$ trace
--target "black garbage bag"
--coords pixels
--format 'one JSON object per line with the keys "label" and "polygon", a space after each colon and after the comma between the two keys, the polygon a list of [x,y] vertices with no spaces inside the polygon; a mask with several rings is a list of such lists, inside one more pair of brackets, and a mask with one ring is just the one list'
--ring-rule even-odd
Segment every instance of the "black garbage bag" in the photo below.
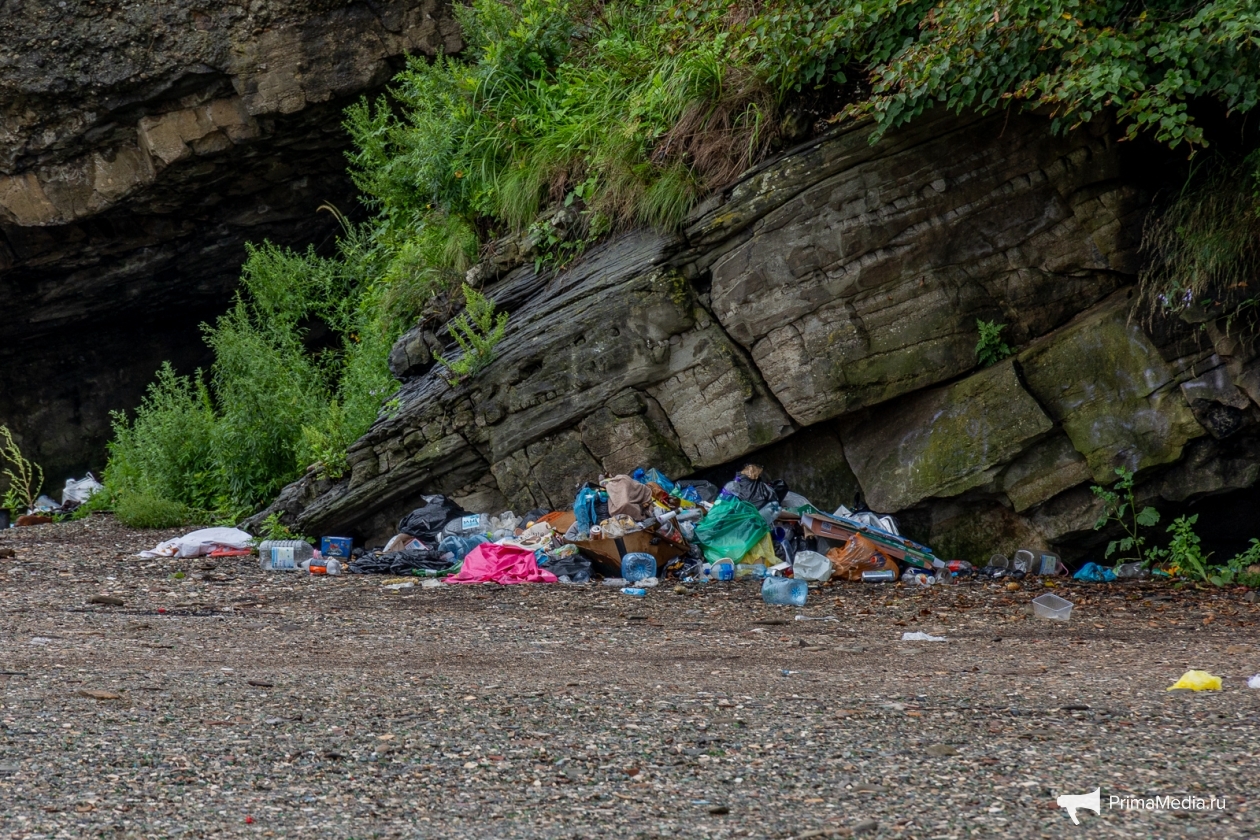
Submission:
{"label": "black garbage bag", "polygon": [[367,552],[351,562],[348,567],[349,572],[356,574],[381,574],[404,575],[427,572],[443,572],[452,568],[456,564],[451,560],[443,558],[443,553],[434,550],[409,549],[390,553]]}
{"label": "black garbage bag", "polygon": [[582,583],[589,581],[591,577],[591,561],[579,554],[574,556],[550,559],[541,567],[559,577],[568,576],[571,582]]}
{"label": "black garbage bag", "polygon": [[790,490],[789,486],[781,479],[777,479],[772,482],[769,485],[774,494],[776,501],[782,504],[786,495]]}
{"label": "black garbage bag", "polygon": [[442,530],[448,521],[465,516],[466,511],[459,505],[442,495],[422,496],[425,504],[403,517],[398,526],[398,531],[419,539],[427,545],[436,545],[440,540]]}
{"label": "black garbage bag", "polygon": [[705,480],[690,480],[688,479],[675,482],[676,487],[679,488],[679,492],[688,488],[694,488],[700,500],[706,502],[712,503],[716,500],[720,491],[717,485]]}
{"label": "black garbage bag", "polygon": [[734,478],[723,487],[722,493],[745,501],[754,507],[760,509],[772,501],[779,501],[772,487],[760,478],[753,479],[739,473]]}

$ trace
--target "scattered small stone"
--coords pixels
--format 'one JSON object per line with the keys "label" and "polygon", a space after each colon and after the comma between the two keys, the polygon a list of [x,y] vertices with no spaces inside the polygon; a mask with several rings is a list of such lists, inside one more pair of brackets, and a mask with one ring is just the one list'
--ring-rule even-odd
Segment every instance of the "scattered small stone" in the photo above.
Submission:
{"label": "scattered small stone", "polygon": [[955,756],[959,754],[957,750],[951,746],[944,744],[935,744],[928,747],[925,751],[930,755],[938,757]]}
{"label": "scattered small stone", "polygon": [[0,559],[7,559],[15,557],[16,553],[14,549],[10,548],[0,548]]}
{"label": "scattered small stone", "polygon": [[730,813],[729,807],[724,805],[713,805],[708,807],[708,813],[712,815],[726,815]]}
{"label": "scattered small stone", "polygon": [[102,594],[98,594],[90,597],[86,603],[93,604],[116,606],[123,606],[125,601],[121,598],[116,596]]}
{"label": "scattered small stone", "polygon": [[689,591],[685,586],[681,585],[675,586],[673,591],[677,594],[682,595],[687,595]]}
{"label": "scattered small stone", "polygon": [[852,828],[853,835],[857,835],[876,831],[880,825],[876,819],[867,819],[855,824]]}
{"label": "scattered small stone", "polygon": [[1073,705],[1068,705],[1062,706],[1060,710],[1068,712],[1075,711],[1088,711],[1092,707],[1082,704],[1075,704]]}
{"label": "scattered small stone", "polygon": [[115,692],[103,690],[81,690],[77,693],[81,696],[102,701],[107,700],[112,700],[121,699],[122,695]]}
{"label": "scattered small stone", "polygon": [[264,688],[270,688],[275,687],[273,683],[261,680],[251,679],[247,681],[247,685]]}

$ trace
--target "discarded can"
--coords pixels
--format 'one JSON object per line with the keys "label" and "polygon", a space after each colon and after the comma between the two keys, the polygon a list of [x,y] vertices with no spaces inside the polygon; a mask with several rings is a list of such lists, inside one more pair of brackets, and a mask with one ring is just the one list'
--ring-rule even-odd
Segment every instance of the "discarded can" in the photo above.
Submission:
{"label": "discarded can", "polygon": [[624,594],[625,594],[637,597],[646,597],[647,591],[645,588],[635,587],[626,587],[619,590]]}
{"label": "discarded can", "polygon": [[886,569],[882,570],[873,570],[863,571],[861,578],[863,582],[871,583],[892,582],[896,581],[896,573],[891,569]]}

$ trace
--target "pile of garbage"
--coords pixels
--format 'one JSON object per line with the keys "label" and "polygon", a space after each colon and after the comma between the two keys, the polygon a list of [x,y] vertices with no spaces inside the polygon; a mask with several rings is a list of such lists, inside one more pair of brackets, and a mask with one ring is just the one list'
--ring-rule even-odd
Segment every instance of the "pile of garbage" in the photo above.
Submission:
{"label": "pile of garbage", "polygon": [[466,511],[446,496],[432,495],[399,522],[397,533],[385,546],[372,550],[352,549],[349,538],[325,536],[318,551],[302,541],[263,542],[259,547],[264,569],[304,569],[319,574],[383,574],[440,578],[446,584],[586,583],[598,578],[630,595],[641,595],[664,579],[690,582],[761,579],[763,598],[772,603],[804,604],[808,585],[837,581],[889,582],[906,579],[927,586],[939,579],[971,575],[969,563],[939,561],[929,548],[902,536],[895,518],[868,510],[859,503],[826,514],[780,480],[766,481],[761,467],[749,464],[721,488],[705,480],[673,480],[654,468],[588,482],[578,489],[571,511],[531,510],[521,517],[510,511],[495,515]]}

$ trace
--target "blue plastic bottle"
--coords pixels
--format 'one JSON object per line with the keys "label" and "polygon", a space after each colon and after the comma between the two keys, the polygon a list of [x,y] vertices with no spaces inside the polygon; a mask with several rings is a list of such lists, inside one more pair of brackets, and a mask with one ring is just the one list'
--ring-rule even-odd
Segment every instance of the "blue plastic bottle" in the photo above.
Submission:
{"label": "blue plastic bottle", "polygon": [[657,565],[656,560],[651,554],[635,552],[624,555],[621,562],[621,577],[631,583],[657,576]]}
{"label": "blue plastic bottle", "polygon": [[763,600],[766,604],[804,606],[807,598],[808,586],[806,581],[774,576],[764,578],[761,592]]}

